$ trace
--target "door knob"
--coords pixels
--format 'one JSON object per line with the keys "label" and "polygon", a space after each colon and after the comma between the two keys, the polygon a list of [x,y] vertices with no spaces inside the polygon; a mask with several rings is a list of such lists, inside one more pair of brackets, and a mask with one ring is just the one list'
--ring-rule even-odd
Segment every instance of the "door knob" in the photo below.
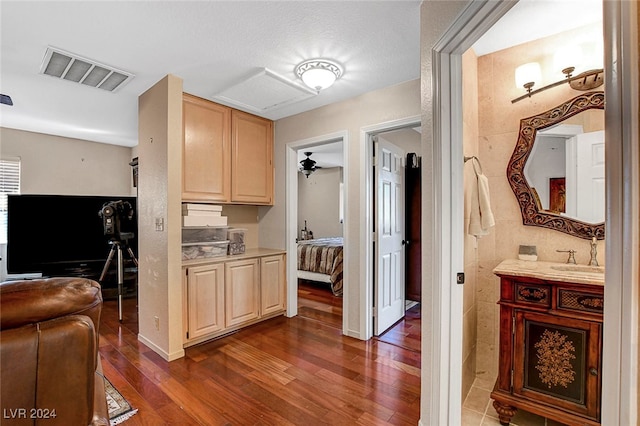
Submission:
{"label": "door knob", "polygon": [[596,368],[592,367],[589,370],[590,374],[594,376],[597,376],[598,374],[598,372]]}

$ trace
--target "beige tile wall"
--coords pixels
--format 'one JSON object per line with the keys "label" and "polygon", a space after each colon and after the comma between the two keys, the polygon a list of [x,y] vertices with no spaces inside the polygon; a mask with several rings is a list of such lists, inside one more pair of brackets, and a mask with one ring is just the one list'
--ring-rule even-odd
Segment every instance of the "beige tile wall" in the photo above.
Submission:
{"label": "beige tile wall", "polygon": [[[476,376],[477,350],[477,301],[476,290],[478,259],[477,245],[474,237],[465,234],[464,266],[465,278],[463,305],[463,348],[462,381],[462,399],[464,400],[472,386]],[[463,55],[463,148],[464,156],[478,156],[478,96],[477,57],[474,52],[470,50]],[[475,178],[471,164],[467,163],[464,168],[465,220],[465,230],[468,226],[469,216],[467,209],[469,205],[470,187],[470,179]]]}

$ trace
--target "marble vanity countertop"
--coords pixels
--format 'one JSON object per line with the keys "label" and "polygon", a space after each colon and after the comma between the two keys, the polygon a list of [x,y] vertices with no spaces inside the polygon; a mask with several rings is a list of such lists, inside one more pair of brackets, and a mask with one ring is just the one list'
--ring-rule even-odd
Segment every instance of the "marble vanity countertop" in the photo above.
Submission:
{"label": "marble vanity countertop", "polygon": [[582,284],[604,285],[604,267],[594,267],[592,266],[540,261],[529,261],[513,259],[508,259],[501,262],[493,271],[494,274],[499,275],[517,276],[535,278],[552,281],[572,282]]}

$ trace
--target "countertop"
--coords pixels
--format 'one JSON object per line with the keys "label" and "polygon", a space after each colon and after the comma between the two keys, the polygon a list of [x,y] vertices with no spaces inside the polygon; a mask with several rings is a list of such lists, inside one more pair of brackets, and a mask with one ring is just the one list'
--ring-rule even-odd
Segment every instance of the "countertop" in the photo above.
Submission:
{"label": "countertop", "polygon": [[245,259],[248,258],[260,257],[283,254],[286,254],[286,250],[263,248],[255,248],[251,249],[247,249],[244,254],[230,255],[216,257],[202,258],[182,261],[182,266],[195,266],[203,264],[208,264],[222,262]]}
{"label": "countertop", "polygon": [[604,285],[604,267],[593,267],[585,265],[579,265],[562,263],[538,261],[529,261],[513,259],[507,259],[500,263],[492,272],[499,276],[503,275],[536,278],[551,281],[574,282],[572,283],[599,285]]}

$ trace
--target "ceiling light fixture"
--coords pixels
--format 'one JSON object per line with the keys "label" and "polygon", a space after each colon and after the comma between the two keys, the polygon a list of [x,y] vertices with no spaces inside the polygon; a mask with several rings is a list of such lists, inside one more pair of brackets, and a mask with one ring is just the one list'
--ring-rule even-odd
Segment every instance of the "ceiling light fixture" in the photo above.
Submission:
{"label": "ceiling light fixture", "polygon": [[312,153],[313,152],[304,152],[304,154],[307,158],[301,161],[300,162],[301,166],[299,170],[307,179],[316,169],[316,161],[312,160],[309,158]]}
{"label": "ceiling light fixture", "polygon": [[296,66],[295,71],[296,75],[309,87],[319,92],[319,91],[329,87],[338,79],[342,76],[343,70],[341,66],[332,61],[324,59],[312,59],[303,62]]}

